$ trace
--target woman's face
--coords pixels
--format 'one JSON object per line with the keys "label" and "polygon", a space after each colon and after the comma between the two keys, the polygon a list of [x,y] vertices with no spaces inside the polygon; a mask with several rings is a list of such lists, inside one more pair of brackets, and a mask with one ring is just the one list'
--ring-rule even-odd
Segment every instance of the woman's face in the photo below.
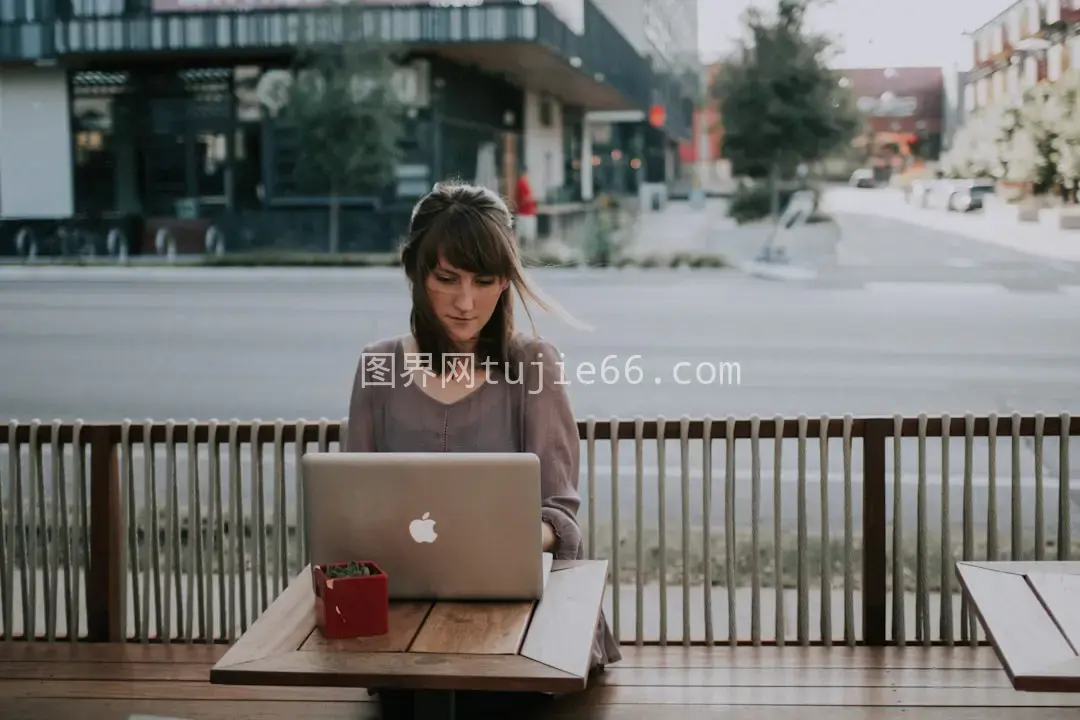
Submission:
{"label": "woman's face", "polygon": [[453,267],[441,257],[438,266],[431,271],[426,280],[426,288],[434,312],[454,342],[466,345],[474,341],[492,316],[503,292],[507,289],[509,284],[507,280],[492,276],[478,275]]}

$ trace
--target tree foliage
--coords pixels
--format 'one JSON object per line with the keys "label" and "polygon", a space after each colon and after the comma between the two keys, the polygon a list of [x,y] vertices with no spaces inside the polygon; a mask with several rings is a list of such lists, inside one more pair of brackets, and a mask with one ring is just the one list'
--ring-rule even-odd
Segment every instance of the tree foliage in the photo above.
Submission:
{"label": "tree foliage", "polygon": [[819,0],[778,0],[775,18],[766,17],[757,7],[748,10],[744,20],[748,38],[717,75],[711,91],[719,105],[723,125],[725,153],[737,175],[761,177],[774,170],[781,176],[790,176],[798,165],[822,159],[853,140],[863,124],[849,90],[840,86],[840,76],[826,65],[831,42],[828,38],[808,32],[805,25],[807,10]]}
{"label": "tree foliage", "polygon": [[394,89],[394,74],[398,67],[392,48],[382,45],[357,42],[331,46],[315,46],[299,51],[294,65],[293,80],[288,86],[279,125],[294,134],[296,153],[295,178],[308,194],[329,197],[331,217],[331,251],[337,251],[340,204],[341,198],[352,196],[380,196],[394,179],[401,153],[403,107]]}

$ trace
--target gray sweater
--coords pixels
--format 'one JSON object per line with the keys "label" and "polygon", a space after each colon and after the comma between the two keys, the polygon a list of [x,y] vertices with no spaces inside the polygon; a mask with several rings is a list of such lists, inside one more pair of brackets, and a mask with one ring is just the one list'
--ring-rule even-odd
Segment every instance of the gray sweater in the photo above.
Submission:
{"label": "gray sweater", "polygon": [[[406,379],[405,336],[382,339],[366,346],[358,364],[350,402],[345,449],[350,452],[529,452],[539,456],[541,469],[542,518],[551,524],[557,539],[555,559],[583,559],[584,553],[580,526],[576,518],[581,499],[578,491],[580,439],[557,349],[548,342],[518,334],[514,344],[512,368],[521,368],[517,381],[508,378],[503,368],[491,368],[487,381],[456,402],[446,403],[429,395],[417,382]],[[620,651],[602,612],[593,648],[593,665],[605,665],[622,659]]]}

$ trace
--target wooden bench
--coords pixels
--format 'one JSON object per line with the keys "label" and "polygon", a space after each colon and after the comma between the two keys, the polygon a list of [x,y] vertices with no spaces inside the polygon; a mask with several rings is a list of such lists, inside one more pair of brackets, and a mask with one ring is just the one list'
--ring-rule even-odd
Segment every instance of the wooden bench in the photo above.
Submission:
{"label": "wooden bench", "polygon": [[1050,692],[1080,692],[1080,562],[957,562],[960,582],[1014,687],[1019,690]]}
{"label": "wooden bench", "polygon": [[306,567],[243,634],[210,672],[211,683],[248,685],[346,687],[415,690],[416,716],[454,718],[457,691],[563,693],[585,690],[588,680],[592,649],[606,585],[607,560],[555,561],[540,602],[391,602],[389,633],[383,636],[345,640],[327,640],[316,627],[311,569]]}

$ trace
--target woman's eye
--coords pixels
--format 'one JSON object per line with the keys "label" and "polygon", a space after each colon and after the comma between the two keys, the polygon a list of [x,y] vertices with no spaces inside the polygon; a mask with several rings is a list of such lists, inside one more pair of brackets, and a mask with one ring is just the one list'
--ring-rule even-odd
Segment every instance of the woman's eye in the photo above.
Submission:
{"label": "woman's eye", "polygon": [[480,285],[491,285],[496,281],[492,278],[477,278],[476,282]]}
{"label": "woman's eye", "polygon": [[441,275],[437,275],[436,278],[439,282],[444,283],[450,283],[454,282],[455,278],[449,276]]}

